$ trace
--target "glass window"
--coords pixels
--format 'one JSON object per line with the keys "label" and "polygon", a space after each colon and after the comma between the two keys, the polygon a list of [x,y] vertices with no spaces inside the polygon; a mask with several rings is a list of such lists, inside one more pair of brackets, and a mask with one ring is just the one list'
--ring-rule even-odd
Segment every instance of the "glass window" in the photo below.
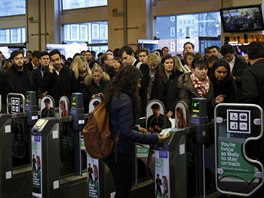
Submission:
{"label": "glass window", "polygon": [[87,43],[92,44],[100,42],[101,43],[108,43],[108,26],[107,22],[103,21],[99,21],[97,22],[86,23],[74,24],[65,24],[63,25],[63,29],[62,31],[64,36],[63,41],[65,43],[71,43],[75,42],[80,43]]}
{"label": "glass window", "polygon": [[92,24],[92,39],[99,39],[99,24]]}
{"label": "glass window", "polygon": [[80,25],[80,40],[85,40],[83,41],[87,40],[88,36],[88,29],[87,25]]}
{"label": "glass window", "polygon": [[21,15],[26,13],[26,0],[1,0],[0,3],[0,16],[8,16],[17,15]]}
{"label": "glass window", "polygon": [[79,40],[79,25],[71,25],[71,40]]}
{"label": "glass window", "polygon": [[107,5],[107,0],[62,0],[62,6],[63,10],[76,9],[92,7],[105,6]]}
{"label": "glass window", "polygon": [[106,25],[100,24],[100,39],[105,40],[109,39],[108,38],[108,26]]}
{"label": "glass window", "polygon": [[199,37],[203,37],[214,38],[219,37],[220,41],[221,29],[221,25],[220,16],[219,12],[209,12],[207,13],[187,14],[183,15],[163,16],[158,16],[154,18],[154,33],[155,38],[162,40],[169,40],[169,43],[175,42],[175,48],[177,53],[182,53],[182,46],[185,42],[189,41],[194,43],[196,51],[201,50],[199,43]]}
{"label": "glass window", "polygon": [[65,25],[64,28],[64,39],[66,40],[70,40],[70,25]]}
{"label": "glass window", "polygon": [[21,42],[21,29],[11,29],[11,43],[17,43]]}
{"label": "glass window", "polygon": [[22,34],[22,38],[21,36],[22,42],[20,43],[25,43],[26,41],[26,29],[25,28],[21,28],[22,32],[21,30]]}
{"label": "glass window", "polygon": [[0,44],[4,44],[17,43],[25,43],[26,39],[26,35],[25,30],[26,32],[25,28],[13,28],[11,29],[0,29]]}
{"label": "glass window", "polygon": [[0,30],[0,43],[9,43],[10,42],[9,39],[9,33],[8,29],[4,29]]}

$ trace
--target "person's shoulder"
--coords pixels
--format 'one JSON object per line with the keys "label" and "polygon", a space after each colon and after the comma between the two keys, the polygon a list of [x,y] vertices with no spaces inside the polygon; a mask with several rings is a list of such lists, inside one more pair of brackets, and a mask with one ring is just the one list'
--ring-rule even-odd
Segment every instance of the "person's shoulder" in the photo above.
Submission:
{"label": "person's shoulder", "polygon": [[249,66],[248,65],[248,63],[242,58],[238,56],[236,56],[235,59],[235,65],[236,63],[245,67]]}
{"label": "person's shoulder", "polygon": [[131,97],[124,93],[120,93],[120,94],[114,96],[112,100],[113,103],[120,106],[125,104],[129,104],[133,102],[132,101]]}
{"label": "person's shoulder", "polygon": [[131,97],[124,93],[120,93],[119,98],[120,96],[120,100],[121,102],[124,101],[131,101]]}
{"label": "person's shoulder", "polygon": [[178,78],[178,82],[183,83],[187,82],[190,78],[191,73],[185,73],[181,74]]}
{"label": "person's shoulder", "polygon": [[160,113],[159,116],[160,117],[164,118],[166,116],[164,114]]}

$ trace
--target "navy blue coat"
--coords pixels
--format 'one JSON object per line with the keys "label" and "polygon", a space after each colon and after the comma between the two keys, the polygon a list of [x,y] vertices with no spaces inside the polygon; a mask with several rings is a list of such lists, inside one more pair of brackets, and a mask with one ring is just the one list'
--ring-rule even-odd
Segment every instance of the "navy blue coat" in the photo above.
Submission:
{"label": "navy blue coat", "polygon": [[134,123],[133,106],[132,99],[127,95],[123,93],[122,92],[119,96],[115,96],[110,103],[109,108],[109,110],[110,130],[112,134],[113,139],[119,130],[120,136],[119,140],[117,144],[117,149],[116,151],[120,153],[130,153],[134,152],[134,142],[136,142],[146,144],[154,144],[158,143],[158,138],[157,134],[146,133],[140,132],[134,129]]}

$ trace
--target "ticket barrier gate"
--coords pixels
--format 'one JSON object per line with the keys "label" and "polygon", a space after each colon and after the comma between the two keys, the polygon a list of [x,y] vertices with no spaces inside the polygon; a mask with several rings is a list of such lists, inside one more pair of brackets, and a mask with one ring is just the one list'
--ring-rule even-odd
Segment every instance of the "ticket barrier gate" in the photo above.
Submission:
{"label": "ticket barrier gate", "polygon": [[192,104],[191,115],[189,120],[190,124],[187,130],[187,143],[186,150],[188,154],[187,175],[187,185],[188,197],[216,197],[220,195],[216,190],[214,180],[214,169],[215,171],[214,162],[214,138],[213,123],[208,121],[207,110],[207,106],[206,99],[202,98],[192,98]]}
{"label": "ticket barrier gate", "polygon": [[[108,198],[113,196],[115,192],[115,187],[113,178],[111,173],[109,169],[105,163],[101,160],[95,159],[87,155],[87,168],[88,178],[87,176],[88,182],[88,197],[91,198]],[[154,184],[151,178],[139,181],[134,179],[132,185],[132,187],[130,193],[130,197],[140,197],[144,194],[144,198],[152,198],[154,195]],[[135,163],[135,165],[133,168],[135,174],[137,174],[137,169],[140,167],[137,167],[137,163]],[[136,156],[136,152],[134,158],[136,162],[136,160],[137,160]]]}
{"label": "ticket barrier gate", "polygon": [[[109,169],[105,163],[101,160],[95,159],[91,157],[87,154],[87,169],[88,175],[87,180],[88,178],[88,197],[95,198],[106,198],[113,197],[115,193],[115,187],[113,178],[111,173]],[[138,169],[144,167],[143,172],[146,172],[146,167],[144,163],[138,166],[137,150],[135,146],[135,152],[133,158],[134,158],[133,175],[132,187],[130,193],[130,197],[142,197],[143,193],[145,198],[153,198],[154,194],[154,184],[151,178],[144,178],[142,181],[142,177],[138,178]],[[93,109],[94,103],[98,103],[102,102],[100,98],[95,98],[90,101],[89,107],[90,113]],[[148,151],[149,148],[145,149]]]}
{"label": "ticket barrier gate", "polygon": [[31,183],[32,177],[30,141],[30,129],[34,124],[38,118],[37,113],[35,92],[27,92],[26,99],[26,103],[24,96],[21,94],[12,93],[8,94],[7,99],[7,113],[0,114],[0,164],[1,177],[0,182],[0,197],[6,198],[15,197],[19,195],[19,197],[31,197],[32,181]]}
{"label": "ticket barrier gate", "polygon": [[158,198],[166,197],[170,198],[179,197],[187,197],[187,193],[186,180],[187,176],[186,165],[186,136],[187,134],[185,129],[170,128],[164,130],[170,130],[170,137],[163,143],[154,147],[155,165],[155,197]]}
{"label": "ticket barrier gate", "polygon": [[215,109],[215,167],[216,165],[215,174],[216,186],[218,191],[224,194],[242,197],[248,197],[252,195],[255,197],[263,197],[264,193],[263,191],[264,175],[263,162],[264,164],[263,153],[264,148],[263,141],[263,111],[260,106],[252,104],[226,104],[218,104]]}
{"label": "ticket barrier gate", "polygon": [[[32,163],[33,175],[32,179],[33,187],[32,193],[33,197],[87,197],[87,173],[82,170],[80,137],[80,132],[84,124],[84,118],[82,100],[82,95],[79,93],[73,93],[72,95],[71,116],[62,117],[60,118],[54,117],[40,118],[32,129],[32,156],[33,160]],[[72,145],[74,149],[62,150],[65,144]],[[65,136],[63,142],[61,139],[63,134],[60,132],[70,133],[70,136]],[[71,159],[69,159],[69,156],[64,156],[70,153]],[[71,128],[67,130],[67,126]]]}
{"label": "ticket barrier gate", "polygon": [[32,164],[33,170],[33,190],[32,195],[35,197],[84,197],[87,192],[87,187],[86,174],[74,174],[67,176],[61,177],[60,145],[59,132],[59,118],[54,118],[51,117],[39,119],[32,129],[32,153],[34,153],[36,159],[35,164]]}
{"label": "ticket barrier gate", "polygon": [[106,164],[101,160],[95,159],[91,157],[87,154],[87,171],[88,177],[87,175],[88,183],[88,188],[87,186],[88,192],[88,198],[106,198],[110,197],[111,193],[115,191],[115,188],[113,178],[111,173]]}

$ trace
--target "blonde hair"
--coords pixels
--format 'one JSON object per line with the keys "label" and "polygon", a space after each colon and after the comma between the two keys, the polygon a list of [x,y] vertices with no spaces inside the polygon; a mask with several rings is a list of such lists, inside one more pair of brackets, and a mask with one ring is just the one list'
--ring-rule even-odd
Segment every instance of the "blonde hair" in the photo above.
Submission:
{"label": "blonde hair", "polygon": [[83,57],[85,56],[78,55],[80,56],[76,56],[73,60],[70,66],[71,69],[74,73],[75,78],[78,79],[79,73],[80,68],[83,66],[84,63],[87,67],[87,70],[88,74],[92,75],[90,74],[92,74],[91,69],[90,69],[88,64],[85,58]]}
{"label": "blonde hair", "polygon": [[173,57],[175,64],[175,65],[177,69],[178,70],[182,72],[183,72],[183,66],[178,56],[173,56]]}
{"label": "blonde hair", "polygon": [[147,60],[148,64],[153,63],[156,65],[159,65],[161,61],[160,57],[155,53],[152,53],[148,55]]}
{"label": "blonde hair", "polygon": [[[92,74],[94,74],[96,72],[100,72],[102,75],[102,80],[104,81],[108,81],[110,80],[110,76],[105,72],[104,72],[102,68],[99,64],[95,63],[93,67],[92,68]],[[86,86],[90,84],[91,84],[92,80],[93,80],[93,76],[92,75],[88,75],[85,79],[84,82]]]}

